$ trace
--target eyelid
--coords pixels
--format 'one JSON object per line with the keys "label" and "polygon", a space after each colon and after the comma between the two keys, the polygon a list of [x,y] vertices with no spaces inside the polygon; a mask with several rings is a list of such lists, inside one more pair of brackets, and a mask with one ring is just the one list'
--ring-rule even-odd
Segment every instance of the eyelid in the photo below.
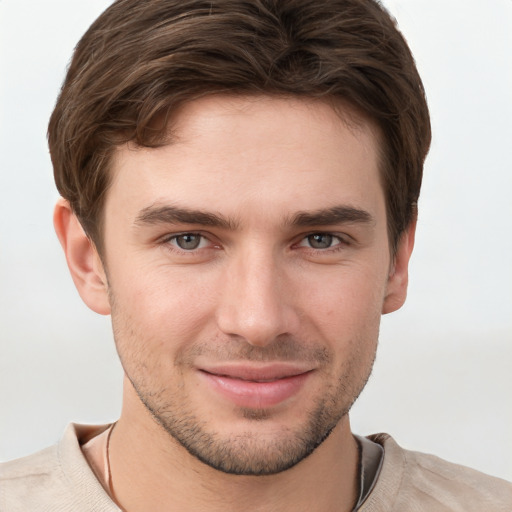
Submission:
{"label": "eyelid", "polygon": [[[354,245],[355,240],[349,234],[330,231],[315,230],[308,233],[304,233],[297,242],[293,244],[293,248],[304,251],[312,256],[325,256],[332,255],[338,252],[343,251]],[[308,237],[313,236],[314,235],[328,235],[333,237],[332,244],[331,246],[323,248],[312,247],[308,241]]]}
{"label": "eyelid", "polygon": [[[335,232],[329,231],[316,230],[301,235],[297,243],[293,244],[296,246],[303,247],[316,251],[322,251],[324,252],[335,249],[340,246],[345,246],[350,245],[353,241],[352,237],[344,233]],[[339,242],[325,249],[317,249],[306,245],[308,237],[315,235],[325,235],[333,237],[333,239],[337,239]]]}
{"label": "eyelid", "polygon": [[[163,245],[171,245],[173,251],[191,254],[202,249],[215,248],[220,248],[221,245],[211,233],[205,233],[199,230],[184,230],[179,232],[168,233],[157,240],[157,243]],[[300,247],[317,252],[327,252],[352,245],[355,241],[349,234],[324,230],[315,230],[300,234],[296,239],[296,243],[291,244],[295,247]],[[185,235],[192,235],[201,237],[203,240],[208,242],[206,246],[188,250],[180,248],[177,244],[170,244],[179,237]],[[322,249],[315,248],[307,245],[307,238],[314,235],[328,235],[333,237],[338,242],[328,248]]]}
{"label": "eyelid", "polygon": [[[184,230],[176,233],[169,233],[163,236],[159,239],[159,243],[163,245],[167,245],[172,247],[172,250],[183,253],[187,253],[191,254],[200,250],[215,247],[219,245],[213,241],[211,235],[207,235],[200,231],[188,230]],[[203,242],[203,240],[208,242],[208,245],[205,247],[198,247],[194,249],[187,250],[181,248],[176,244],[170,243],[183,235],[191,235],[201,237],[202,241],[201,240],[200,246]]]}

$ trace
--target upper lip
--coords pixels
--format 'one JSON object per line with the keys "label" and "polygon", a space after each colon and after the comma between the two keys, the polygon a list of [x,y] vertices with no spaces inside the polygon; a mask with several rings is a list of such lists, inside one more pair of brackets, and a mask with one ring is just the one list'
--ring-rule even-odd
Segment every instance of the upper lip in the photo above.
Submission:
{"label": "upper lip", "polygon": [[204,365],[198,368],[199,370],[213,375],[242,380],[262,382],[268,382],[304,374],[309,372],[315,369],[308,365],[297,363],[278,363],[255,364],[241,363],[231,363]]}

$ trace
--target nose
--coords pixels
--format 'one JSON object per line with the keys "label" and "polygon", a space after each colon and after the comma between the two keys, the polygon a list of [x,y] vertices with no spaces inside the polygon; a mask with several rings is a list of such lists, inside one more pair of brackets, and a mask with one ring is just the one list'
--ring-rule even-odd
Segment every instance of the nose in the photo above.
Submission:
{"label": "nose", "polygon": [[292,334],[298,323],[298,316],[292,304],[292,287],[283,264],[276,256],[262,248],[256,248],[245,252],[227,265],[224,273],[217,308],[217,323],[220,330],[226,334],[243,338],[249,344],[262,347],[271,344],[279,335]]}

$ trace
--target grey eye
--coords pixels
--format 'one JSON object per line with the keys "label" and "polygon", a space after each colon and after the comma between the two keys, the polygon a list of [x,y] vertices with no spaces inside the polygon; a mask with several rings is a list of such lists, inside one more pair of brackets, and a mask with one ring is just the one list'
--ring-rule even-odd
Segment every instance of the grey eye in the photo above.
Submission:
{"label": "grey eye", "polygon": [[187,250],[193,250],[198,248],[201,243],[202,237],[203,236],[191,233],[185,233],[187,234],[180,235],[175,237],[174,240],[176,244],[180,249]]}
{"label": "grey eye", "polygon": [[333,235],[320,233],[316,233],[318,234],[309,235],[307,238],[309,244],[312,248],[319,249],[325,249],[331,247],[333,242]]}

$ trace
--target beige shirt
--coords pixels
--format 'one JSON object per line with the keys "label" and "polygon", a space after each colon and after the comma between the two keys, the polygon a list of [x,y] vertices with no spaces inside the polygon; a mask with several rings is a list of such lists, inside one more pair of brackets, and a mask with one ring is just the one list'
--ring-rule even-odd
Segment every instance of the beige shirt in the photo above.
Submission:
{"label": "beige shirt", "polygon": [[[404,450],[388,434],[378,434],[370,438],[384,447],[384,459],[378,481],[358,512],[512,512],[512,484],[503,480],[485,475],[472,469],[450,463],[431,455]],[[112,501],[92,470],[82,452],[81,445],[108,427],[81,426],[72,424],[67,429],[61,441],[56,445],[30,456],[0,465],[0,512],[119,512],[119,508]]]}

